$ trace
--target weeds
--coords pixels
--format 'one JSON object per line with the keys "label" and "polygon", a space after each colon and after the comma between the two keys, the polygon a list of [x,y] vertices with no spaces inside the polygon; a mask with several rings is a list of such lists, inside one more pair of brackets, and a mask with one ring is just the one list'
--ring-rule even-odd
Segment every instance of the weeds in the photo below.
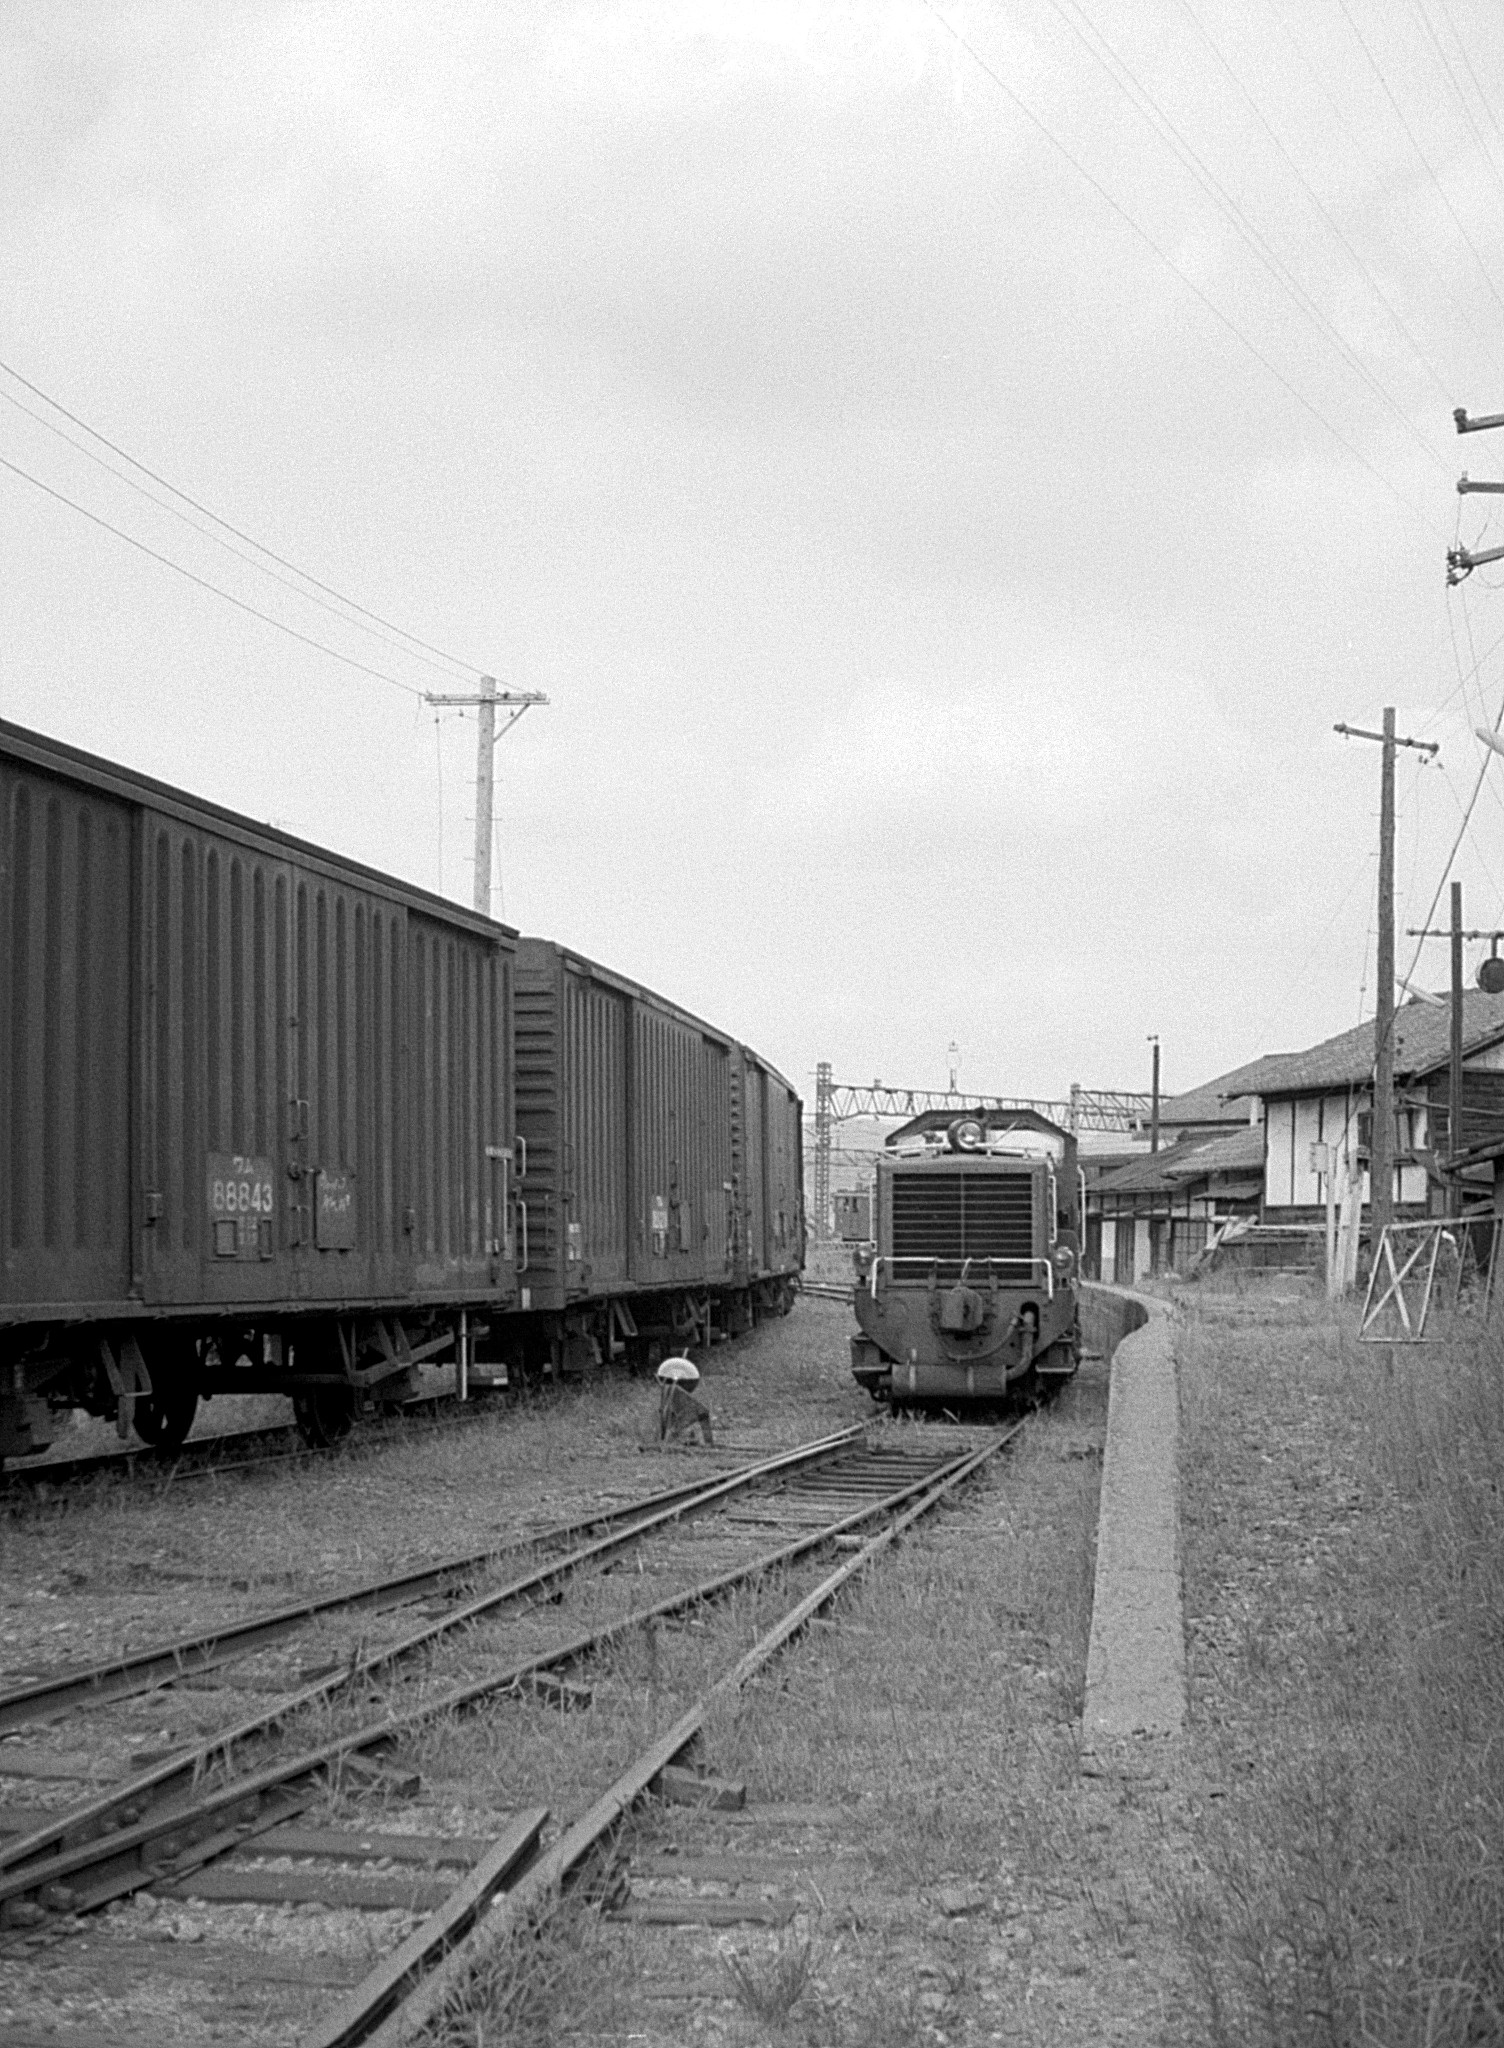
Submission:
{"label": "weeds", "polygon": [[756,1959],[725,1951],[720,1959],[733,1987],[738,2003],[750,2016],[767,2025],[783,2025],[811,1982],[813,1967],[813,1940],[782,1934],[773,1955]]}
{"label": "weeds", "polygon": [[1497,1356],[1471,1338],[1413,1350],[1361,1346],[1330,1320],[1318,1346],[1294,1322],[1289,1330],[1192,1337],[1185,1349],[1188,1595],[1213,1623],[1193,1661],[1200,1719],[1213,1733],[1205,1763],[1233,1786],[1200,1835],[1204,1869],[1173,1901],[1210,2041],[1287,2048],[1463,2048],[1504,2036],[1504,1441],[1504,1384]]}
{"label": "weeds", "polygon": [[564,2041],[592,2042],[613,2031],[613,1974],[603,1957],[605,1938],[597,1915],[586,1904],[566,1899],[541,1916],[528,1931],[497,1942],[444,2007],[430,2037],[437,2048],[545,2048]]}

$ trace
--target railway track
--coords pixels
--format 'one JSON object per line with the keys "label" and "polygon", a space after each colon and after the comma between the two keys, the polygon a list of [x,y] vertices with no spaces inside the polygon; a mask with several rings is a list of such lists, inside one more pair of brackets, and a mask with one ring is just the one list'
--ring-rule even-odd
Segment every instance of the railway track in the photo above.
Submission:
{"label": "railway track", "polygon": [[464,1428],[486,1417],[488,1403],[480,1397],[461,1405],[450,1395],[415,1403],[422,1413],[393,1422],[389,1417],[356,1425],[351,1434],[331,1446],[311,1447],[302,1441],[293,1423],[267,1425],[193,1438],[171,1452],[142,1443],[68,1459],[48,1459],[26,1463],[0,1462],[0,1500],[11,1487],[19,1494],[45,1486],[72,1486],[110,1475],[147,1478],[176,1486],[195,1479],[224,1476],[339,1457],[384,1446],[395,1427],[408,1439],[418,1430]]}
{"label": "railway track", "polygon": [[[557,1553],[520,1560],[477,1593],[475,1573],[508,1562],[493,1552],[350,1590],[342,1599],[352,1615],[466,1587],[466,1596],[372,1649],[358,1638],[346,1662],[203,1739],[143,1765],[0,1843],[0,1948],[65,1943],[99,1906],[141,1890],[231,1913],[255,1901],[340,1913],[405,1911],[411,1923],[379,1964],[299,2031],[310,2048],[406,2037],[470,1965],[476,1941],[502,1939],[544,1901],[585,1878],[626,1813],[692,1751],[714,1704],[747,1682],[901,1532],[947,1497],[1024,1426],[917,1451],[885,1448],[853,1430],[550,1532]],[[565,1826],[552,1830],[545,1798],[522,1798],[486,1837],[434,1829],[403,1766],[383,1766],[427,1731],[502,1697],[587,1710],[593,1693],[568,1674],[596,1668],[631,1637],[691,1618],[741,1590],[808,1573],[841,1546],[852,1554],[798,1596],[760,1638]],[[161,1644],[132,1658],[5,1696],[3,1726],[49,1727],[174,1678],[178,1683],[284,1646],[331,1601],[266,1614],[190,1643]],[[331,1791],[365,1784],[381,1797],[381,1816],[327,1817]],[[460,1642],[465,1654],[447,1662],[439,1646]],[[17,1739],[0,1744],[0,1769]],[[682,1540],[692,1516],[696,1543]]]}
{"label": "railway track", "polygon": [[800,1293],[805,1296],[842,1302],[850,1304],[855,1296],[852,1285],[806,1281],[801,1284]]}

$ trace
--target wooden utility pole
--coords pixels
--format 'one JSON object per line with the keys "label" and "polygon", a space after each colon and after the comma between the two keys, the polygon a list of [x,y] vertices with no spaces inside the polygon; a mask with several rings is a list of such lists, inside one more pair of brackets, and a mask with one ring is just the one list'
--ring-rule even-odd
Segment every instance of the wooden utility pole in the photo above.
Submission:
{"label": "wooden utility pole", "polygon": [[[1453,1160],[1461,1149],[1463,1090],[1463,979],[1462,890],[1460,882],[1453,880],[1450,891],[1451,923],[1451,986],[1448,1154]],[[1457,1172],[1448,1176],[1448,1213],[1455,1218],[1462,1214],[1462,1187]]]}
{"label": "wooden utility pole", "polygon": [[[1499,994],[1504,975],[1497,958],[1498,944],[1504,932],[1496,929],[1464,930],[1462,920],[1462,887],[1455,880],[1451,885],[1451,918],[1449,928],[1407,928],[1408,935],[1423,939],[1449,938],[1451,954],[1451,999],[1447,1155],[1453,1160],[1463,1147],[1464,1091],[1464,1023],[1463,942],[1469,940],[1489,940],[1495,950],[1479,969],[1478,981],[1488,994]],[[1448,1214],[1461,1216],[1463,1208],[1463,1186],[1454,1175],[1449,1178]]]}
{"label": "wooden utility pole", "polygon": [[1341,735],[1380,741],[1382,748],[1377,973],[1375,1032],[1374,1092],[1370,1154],[1370,1222],[1373,1245],[1393,1220],[1394,1190],[1394,1123],[1393,1090],[1394,1034],[1394,766],[1398,745],[1435,755],[1440,745],[1396,736],[1394,707],[1385,707],[1381,733],[1337,723],[1334,729]]}
{"label": "wooden utility pole", "polygon": [[1372,1241],[1375,1247],[1393,1219],[1394,1167],[1393,1066],[1394,969],[1394,836],[1395,716],[1393,706],[1383,711],[1376,1011],[1375,1024],[1375,1085],[1370,1164],[1370,1206]]}
{"label": "wooden utility pole", "polygon": [[[434,707],[461,707],[478,709],[478,740],[475,812],[473,905],[480,914],[490,916],[494,795],[494,756],[496,743],[532,705],[549,703],[546,695],[540,692],[499,691],[495,677],[481,676],[479,692],[463,694],[425,693],[425,702]],[[497,706],[516,707],[499,734],[496,729]]]}
{"label": "wooden utility pole", "polygon": [[1158,1034],[1150,1034],[1149,1038],[1153,1049],[1152,1058],[1151,1113],[1151,1154],[1157,1154],[1160,1140],[1160,1042]]}

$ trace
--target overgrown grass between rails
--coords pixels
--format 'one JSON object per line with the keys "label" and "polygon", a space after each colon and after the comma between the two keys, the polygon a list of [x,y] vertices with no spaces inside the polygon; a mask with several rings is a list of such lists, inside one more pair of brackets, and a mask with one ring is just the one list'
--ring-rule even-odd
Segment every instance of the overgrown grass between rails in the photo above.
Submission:
{"label": "overgrown grass between rails", "polygon": [[474,1973],[451,1996],[424,2040],[436,2048],[526,2048],[551,2048],[562,2042],[594,2043],[619,2037],[620,1989],[609,1934],[587,1901],[564,1896],[511,1939],[488,1948]]}
{"label": "overgrown grass between rails", "polygon": [[[709,1946],[678,1935],[673,1954],[725,1981],[732,2040],[839,2048],[909,2048],[935,2036],[924,2002],[937,1980],[959,2001],[976,1997],[982,1927],[945,1921],[927,1937],[947,1965],[920,1978],[909,1940],[895,1948],[889,1926],[925,1928],[935,1913],[922,1902],[926,1886],[961,1879],[1011,1893],[1022,1876],[1054,1879],[1070,1854],[1079,1784],[1075,1714],[1085,1665],[1098,1476],[1096,1462],[1051,1447],[1027,1442],[956,1510],[922,1526],[844,1594],[803,1643],[792,1646],[740,1698],[719,1703],[706,1723],[702,1760],[719,1775],[747,1780],[752,1825],[763,1801],[802,1802],[843,1815],[818,1882],[831,1896],[782,1935],[740,1931]],[[454,2048],[497,2039],[504,2024],[521,2040],[687,2039],[638,1990],[674,1967],[651,1931],[611,1924],[576,1942],[561,2008],[515,2022],[531,1951],[525,1943],[474,1981],[442,2040]],[[696,1691],[799,1594],[796,1580],[704,1630],[622,1645],[612,1681],[596,1692],[615,1724],[611,1756],[601,1747],[592,1792]],[[574,1735],[534,1709],[498,1708],[442,1754],[500,1803],[547,1782],[584,1784]],[[706,1818],[671,1807],[642,1813],[632,1832],[691,1851],[707,1842]],[[856,1887],[862,1907],[854,1917],[843,1902]],[[546,1949],[538,1968],[552,1981]]]}
{"label": "overgrown grass between rails", "polygon": [[864,1852],[875,1875],[898,1886],[925,1884],[948,1875],[984,1876],[998,1867],[1006,1830],[1010,1850],[1042,1851],[1051,1793],[1074,1770],[1091,1601],[1098,1470],[1091,1461],[1054,1465],[1027,1440],[962,1510],[921,1529],[842,1598],[814,1652],[782,1660],[748,1694],[722,1708],[709,1738],[717,1752],[731,1754],[765,1798],[860,1803]]}
{"label": "overgrown grass between rails", "polygon": [[1497,1341],[1464,1337],[1426,1348],[1362,1346],[1342,1318],[1311,1316],[1250,1332],[1187,1330],[1182,1356],[1187,1428],[1187,1580],[1203,1768],[1227,1781],[1202,1838],[1204,1869],[1175,1902],[1201,1992],[1208,2039],[1294,2048],[1462,2048],[1504,2038],[1504,1383]]}

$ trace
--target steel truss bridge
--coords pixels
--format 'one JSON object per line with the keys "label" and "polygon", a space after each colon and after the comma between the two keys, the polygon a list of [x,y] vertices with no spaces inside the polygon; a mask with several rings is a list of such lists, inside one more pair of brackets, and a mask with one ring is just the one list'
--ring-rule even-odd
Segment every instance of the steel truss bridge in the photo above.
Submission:
{"label": "steel truss bridge", "polygon": [[1028,1110],[1041,1115],[1071,1131],[1141,1131],[1152,1115],[1152,1095],[1146,1092],[1087,1089],[1073,1082],[1067,1099],[1038,1099],[884,1086],[879,1080],[864,1086],[835,1082],[830,1062],[817,1065],[815,1110],[813,1122],[813,1221],[815,1235],[824,1237],[830,1226],[830,1176],[836,1124],[855,1118],[907,1119],[928,1111],[952,1109],[959,1115],[969,1109]]}

